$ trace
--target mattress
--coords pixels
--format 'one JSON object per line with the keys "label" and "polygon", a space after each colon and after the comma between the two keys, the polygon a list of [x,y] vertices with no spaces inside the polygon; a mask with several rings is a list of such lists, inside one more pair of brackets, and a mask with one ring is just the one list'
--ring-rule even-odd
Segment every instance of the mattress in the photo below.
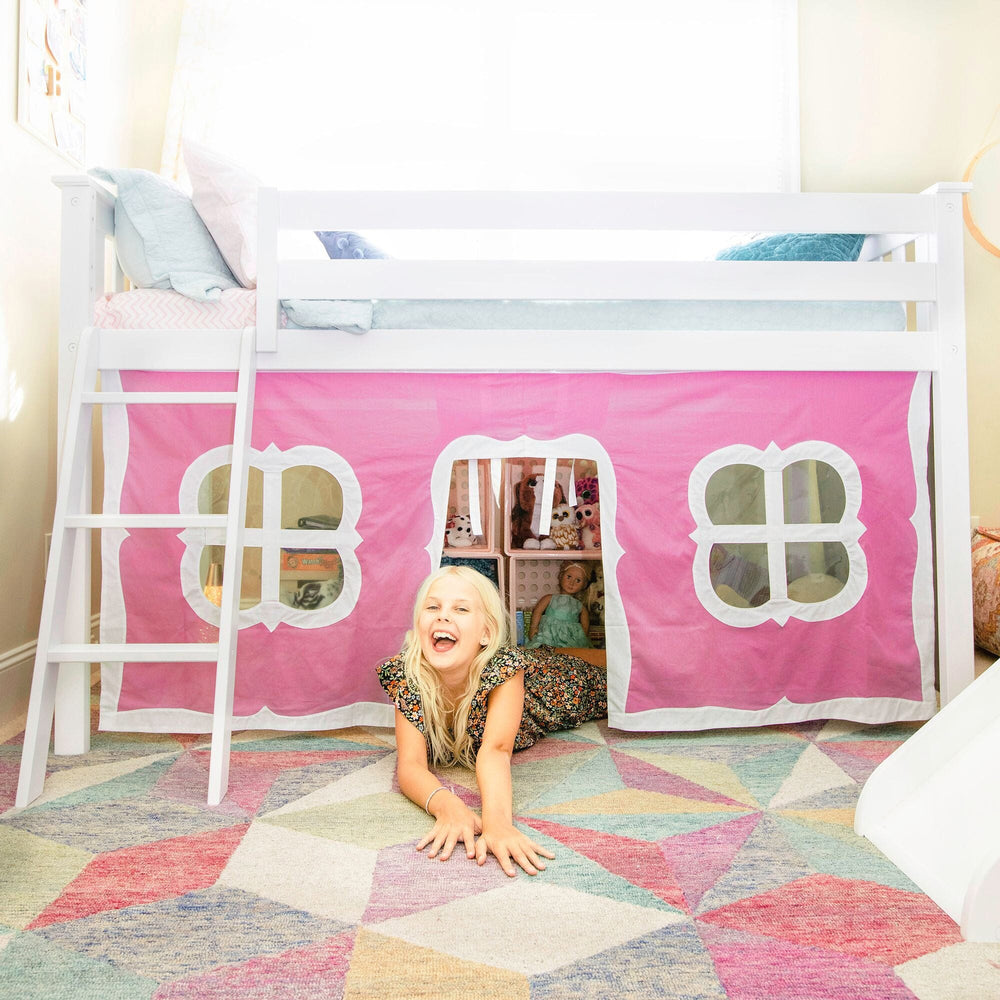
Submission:
{"label": "mattress", "polygon": [[[653,300],[573,301],[477,300],[283,300],[281,326],[288,328],[337,329],[359,334],[371,329],[490,329],[721,330],[898,331],[906,329],[905,307],[899,302],[844,302]],[[217,302],[196,301],[171,290],[138,289],[105,296],[96,303],[94,325],[103,328],[132,329],[234,329],[256,324],[256,290],[225,289]]]}

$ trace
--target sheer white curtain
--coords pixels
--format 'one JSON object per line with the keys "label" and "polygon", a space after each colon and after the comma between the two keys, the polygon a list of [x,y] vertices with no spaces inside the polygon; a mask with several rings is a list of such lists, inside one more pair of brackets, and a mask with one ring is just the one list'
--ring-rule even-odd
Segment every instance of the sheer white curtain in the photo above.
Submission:
{"label": "sheer white curtain", "polygon": [[796,0],[588,0],[187,0],[163,156],[163,173],[182,175],[181,137],[198,140],[246,166],[268,183],[299,188],[770,191],[794,191],[799,187]]}

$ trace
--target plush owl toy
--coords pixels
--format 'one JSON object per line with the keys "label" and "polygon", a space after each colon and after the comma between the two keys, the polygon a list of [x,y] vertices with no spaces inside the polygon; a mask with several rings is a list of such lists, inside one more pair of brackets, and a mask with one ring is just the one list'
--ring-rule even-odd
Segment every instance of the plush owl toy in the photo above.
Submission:
{"label": "plush owl toy", "polygon": [[550,531],[550,536],[557,549],[580,549],[580,532],[575,520],[575,509],[566,504],[558,504],[552,511]]}

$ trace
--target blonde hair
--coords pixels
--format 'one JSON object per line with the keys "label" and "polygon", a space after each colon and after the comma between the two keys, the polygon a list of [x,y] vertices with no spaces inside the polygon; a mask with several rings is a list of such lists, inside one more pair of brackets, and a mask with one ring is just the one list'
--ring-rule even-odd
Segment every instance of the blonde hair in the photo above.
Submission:
{"label": "blonde hair", "polygon": [[[478,688],[483,669],[501,647],[509,644],[510,628],[508,615],[496,586],[484,575],[466,566],[447,566],[439,569],[426,578],[418,590],[413,611],[413,628],[407,632],[401,652],[407,682],[419,695],[423,712],[425,731],[430,743],[432,763],[444,766],[458,764],[475,769],[475,750],[467,727],[470,708]],[[419,641],[418,623],[428,592],[435,583],[448,575],[454,575],[473,586],[480,598],[484,609],[487,643],[473,659],[465,688],[454,706],[448,705],[437,674],[424,658]],[[449,728],[447,721],[449,707],[453,710],[453,728]]]}

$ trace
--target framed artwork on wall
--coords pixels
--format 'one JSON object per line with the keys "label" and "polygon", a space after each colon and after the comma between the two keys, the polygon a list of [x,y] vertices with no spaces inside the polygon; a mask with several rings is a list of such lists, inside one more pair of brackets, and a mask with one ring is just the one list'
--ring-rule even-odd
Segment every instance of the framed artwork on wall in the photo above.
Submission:
{"label": "framed artwork on wall", "polygon": [[18,90],[18,122],[28,131],[76,165],[84,165],[86,145],[86,101],[87,89],[86,42],[87,0],[20,0]]}

